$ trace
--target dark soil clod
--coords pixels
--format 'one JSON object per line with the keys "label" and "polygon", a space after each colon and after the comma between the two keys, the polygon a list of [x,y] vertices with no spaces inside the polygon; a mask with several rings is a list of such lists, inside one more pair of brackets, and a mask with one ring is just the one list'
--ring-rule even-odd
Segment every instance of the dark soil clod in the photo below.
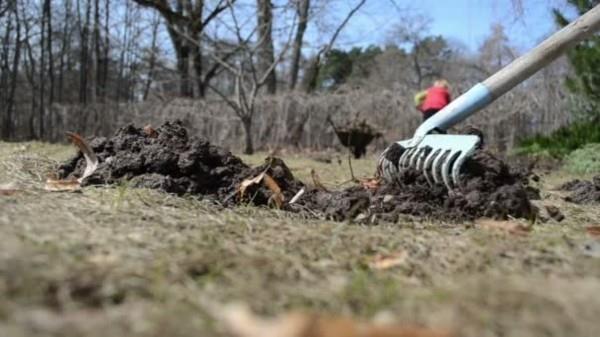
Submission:
{"label": "dark soil clod", "polygon": [[[267,205],[274,193],[261,183],[248,187],[243,201],[237,192],[242,181],[265,172],[273,178],[288,201],[303,187],[308,190],[294,205],[284,204],[283,209],[296,212],[310,210],[310,214],[319,214],[326,218],[340,221],[347,220],[375,221],[379,220],[396,221],[401,213],[434,219],[461,220],[482,217],[505,218],[509,216],[529,218],[535,216],[535,209],[529,201],[535,189],[527,185],[527,177],[510,169],[503,161],[484,151],[479,151],[464,164],[462,176],[464,187],[449,193],[443,185],[429,186],[424,176],[416,171],[402,171],[395,183],[382,186],[374,190],[366,189],[361,186],[355,186],[339,191],[330,192],[309,188],[295,178],[284,162],[277,158],[267,158],[264,164],[254,168],[249,167],[231,153],[200,138],[189,136],[181,122],[168,122],[156,129],[156,133],[150,134],[131,125],[122,128],[111,138],[95,138],[89,143],[99,159],[98,170],[84,181],[82,185],[111,184],[126,180],[134,186],[158,189],[171,193],[200,195],[228,206],[249,202],[255,205]],[[86,162],[81,153],[59,167],[59,175],[64,178],[78,176],[83,172]],[[401,155],[402,149],[389,152],[389,156]]]}
{"label": "dark soil clod", "polygon": [[379,132],[365,120],[354,120],[346,125],[340,126],[336,126],[330,118],[328,118],[329,123],[331,124],[341,144],[352,152],[353,156],[358,159],[365,155],[367,146],[376,138],[381,137],[381,133]]}
{"label": "dark soil clod", "polygon": [[571,202],[579,204],[600,203],[600,175],[593,177],[592,181],[588,181],[576,179],[568,182],[558,188],[562,190],[571,192],[571,194],[565,198],[565,200]]}

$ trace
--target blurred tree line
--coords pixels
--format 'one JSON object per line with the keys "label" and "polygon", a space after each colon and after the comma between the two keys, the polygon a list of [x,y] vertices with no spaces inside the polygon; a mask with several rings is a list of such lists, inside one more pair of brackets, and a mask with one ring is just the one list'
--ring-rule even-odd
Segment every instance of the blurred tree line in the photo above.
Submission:
{"label": "blurred tree line", "polygon": [[[107,108],[145,101],[169,102],[175,98],[191,98],[224,102],[241,123],[246,142],[245,152],[252,152],[256,118],[261,118],[256,106],[258,101],[276,95],[295,93],[305,95],[360,90],[365,94],[386,89],[395,91],[403,99],[411,100],[413,93],[428,86],[435,78],[444,77],[450,81],[455,96],[487,77],[517,57],[519,53],[511,44],[501,24],[491,24],[489,35],[476,51],[470,51],[460,42],[429,34],[430,18],[411,14],[398,5],[409,5],[408,1],[393,1],[398,12],[398,23],[380,34],[386,39],[382,46],[339,48],[336,43],[347,25],[368,0],[0,0],[0,137],[10,140],[37,139],[58,140],[55,130],[68,122],[52,107],[73,106],[80,108],[79,125],[108,123],[101,114],[87,115],[87,108],[101,105]],[[593,100],[597,99],[598,40],[579,46],[568,56],[575,69],[568,81],[569,88]],[[562,95],[561,88],[554,83],[546,83],[536,104]],[[571,70],[562,62],[540,76],[562,76]],[[598,2],[571,0],[582,11]],[[548,116],[559,112],[548,105],[542,105]],[[558,22],[566,23],[566,19],[556,12]],[[525,83],[521,90],[534,85]]]}

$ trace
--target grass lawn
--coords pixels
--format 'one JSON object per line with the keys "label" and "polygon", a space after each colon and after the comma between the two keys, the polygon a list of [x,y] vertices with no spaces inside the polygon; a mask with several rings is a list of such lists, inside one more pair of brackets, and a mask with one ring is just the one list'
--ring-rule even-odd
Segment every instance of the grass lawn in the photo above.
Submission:
{"label": "grass lawn", "polygon": [[[86,188],[79,193],[53,193],[43,191],[44,179],[57,163],[75,153],[71,146],[30,143],[0,143],[0,185],[10,184],[20,190],[11,195],[0,195],[0,336],[228,336],[215,320],[214,306],[235,302],[245,303],[258,314],[269,316],[297,309],[373,320],[384,316],[398,323],[451,329],[461,336],[595,336],[600,330],[600,243],[586,232],[587,226],[600,225],[600,207],[567,204],[553,187],[573,177],[559,171],[541,178],[542,200],[539,205],[557,205],[567,218],[563,221],[536,222],[529,234],[517,235],[468,223],[450,224],[441,219],[422,220],[406,217],[397,222],[368,226],[312,219],[267,208],[241,207],[227,210],[194,197],[178,197],[152,190],[134,189],[124,185]],[[337,188],[351,177],[345,156],[328,164],[300,155],[283,155],[295,175],[310,182],[310,170],[315,168],[326,187]],[[369,262],[376,254],[405,253],[406,259],[398,267],[381,270],[370,269]],[[369,176],[374,171],[375,157],[352,161],[355,176]],[[259,164],[265,155],[242,156],[247,163]]]}

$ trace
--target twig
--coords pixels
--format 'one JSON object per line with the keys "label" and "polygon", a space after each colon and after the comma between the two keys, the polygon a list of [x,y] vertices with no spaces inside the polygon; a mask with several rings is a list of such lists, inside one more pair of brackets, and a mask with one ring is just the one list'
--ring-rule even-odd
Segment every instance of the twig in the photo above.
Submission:
{"label": "twig", "polygon": [[358,180],[354,175],[353,169],[352,167],[351,158],[352,154],[350,150],[348,153],[348,163],[351,177],[351,181],[356,182],[358,182]]}

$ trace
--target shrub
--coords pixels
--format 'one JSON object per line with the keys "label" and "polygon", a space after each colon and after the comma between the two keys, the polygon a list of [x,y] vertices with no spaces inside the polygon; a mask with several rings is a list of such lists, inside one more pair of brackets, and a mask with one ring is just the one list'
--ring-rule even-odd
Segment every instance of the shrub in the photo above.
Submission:
{"label": "shrub", "polygon": [[522,154],[545,155],[557,158],[562,158],[574,151],[590,143],[600,143],[600,120],[595,120],[590,122],[577,122],[567,126],[560,128],[548,136],[536,136],[526,139],[520,143],[520,147],[516,150],[517,154]]}
{"label": "shrub", "polygon": [[600,143],[592,143],[594,144],[589,144],[569,154],[565,159],[564,167],[568,172],[576,174],[583,174],[600,173]]}

